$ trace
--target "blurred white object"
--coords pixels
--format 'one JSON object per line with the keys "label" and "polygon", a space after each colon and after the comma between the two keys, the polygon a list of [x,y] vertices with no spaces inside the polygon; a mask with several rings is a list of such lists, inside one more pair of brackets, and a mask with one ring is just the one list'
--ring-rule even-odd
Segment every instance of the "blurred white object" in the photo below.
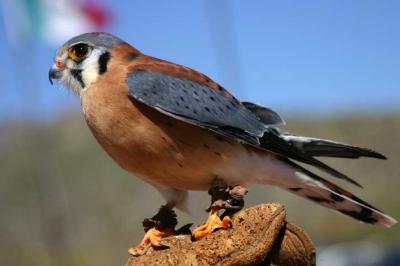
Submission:
{"label": "blurred white object", "polygon": [[73,3],[69,0],[41,0],[44,6],[47,10],[43,13],[44,19],[43,27],[42,32],[42,37],[47,41],[51,43],[57,44],[61,43],[70,38],[85,32],[95,31],[97,27],[82,11],[79,6]]}
{"label": "blurred white object", "polygon": [[85,32],[97,31],[106,25],[109,19],[109,12],[102,6],[98,5],[98,2],[87,0],[34,0],[0,0],[2,13],[6,30],[7,37],[12,46],[20,45],[32,40],[42,39],[51,44],[57,45],[72,37]]}

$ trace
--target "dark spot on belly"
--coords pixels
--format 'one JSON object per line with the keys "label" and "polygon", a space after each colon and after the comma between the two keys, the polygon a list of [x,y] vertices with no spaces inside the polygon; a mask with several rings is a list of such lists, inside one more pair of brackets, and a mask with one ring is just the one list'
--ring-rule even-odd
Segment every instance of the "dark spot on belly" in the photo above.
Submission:
{"label": "dark spot on belly", "polygon": [[193,145],[186,142],[182,140],[179,140],[177,141],[186,146],[193,147]]}
{"label": "dark spot on belly", "polygon": [[222,154],[218,152],[214,152],[214,154],[220,157],[222,157]]}
{"label": "dark spot on belly", "polygon": [[165,123],[168,127],[173,127],[173,123],[169,121]]}
{"label": "dark spot on belly", "polygon": [[207,144],[203,144],[204,148],[209,149],[210,148]]}
{"label": "dark spot on belly", "polygon": [[167,139],[165,137],[161,137],[163,141],[167,142]]}
{"label": "dark spot on belly", "polygon": [[182,164],[178,162],[177,165],[181,168],[183,168],[183,165]]}
{"label": "dark spot on belly", "polygon": [[296,192],[301,190],[303,188],[287,188],[290,190]]}

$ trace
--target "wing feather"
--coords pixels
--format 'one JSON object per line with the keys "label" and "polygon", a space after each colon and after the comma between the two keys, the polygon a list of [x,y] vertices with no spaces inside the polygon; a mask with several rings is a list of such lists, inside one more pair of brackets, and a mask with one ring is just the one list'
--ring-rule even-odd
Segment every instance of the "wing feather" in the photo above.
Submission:
{"label": "wing feather", "polygon": [[262,136],[266,127],[257,116],[233,99],[224,96],[218,90],[214,90],[205,85],[199,84],[190,80],[173,77],[163,73],[159,73],[142,71],[135,71],[128,76],[126,81],[129,87],[128,94],[135,99],[142,102],[147,105],[181,120],[233,136],[248,135],[255,139]]}
{"label": "wing feather", "polygon": [[[335,151],[330,143],[312,142],[313,145],[306,143],[299,146],[290,139],[286,133],[282,133],[276,128],[271,126],[284,123],[283,119],[275,112],[267,108],[248,102],[241,103],[224,89],[216,83],[200,73],[188,68],[161,60],[154,60],[146,57],[146,61],[131,68],[126,80],[129,96],[165,114],[175,118],[213,131],[217,133],[274,153],[280,156],[308,164],[318,168],[336,177],[343,179],[361,187],[361,185],[346,175],[334,169],[313,157],[322,155],[335,156]],[[347,157],[342,149],[337,157]]]}

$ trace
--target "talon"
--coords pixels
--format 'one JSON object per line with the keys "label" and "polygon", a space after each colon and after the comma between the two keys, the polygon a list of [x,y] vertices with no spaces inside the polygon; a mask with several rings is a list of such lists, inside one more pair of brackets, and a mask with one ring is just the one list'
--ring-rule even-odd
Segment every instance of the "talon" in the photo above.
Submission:
{"label": "talon", "polygon": [[164,244],[162,243],[158,243],[158,245],[157,246],[153,246],[153,248],[157,248],[155,249],[160,250],[169,249],[169,245]]}
{"label": "talon", "polygon": [[229,216],[226,216],[221,220],[219,216],[219,209],[215,207],[211,208],[209,216],[206,223],[204,225],[200,226],[193,231],[192,235],[192,239],[197,240],[198,240],[207,236],[219,229],[227,229],[231,227],[231,220]]}
{"label": "talon", "polygon": [[138,257],[146,253],[147,252],[147,248],[145,247],[146,248],[137,247],[133,247],[128,250],[128,254],[133,257]]}
{"label": "talon", "polygon": [[137,257],[141,255],[137,253],[132,249],[134,248],[130,248],[128,251],[128,254],[133,257]]}
{"label": "talon", "polygon": [[190,227],[194,224],[190,223],[188,224],[187,224],[183,226],[174,232],[175,235],[187,235],[191,234],[191,232]]}
{"label": "talon", "polygon": [[128,254],[135,257],[143,255],[146,253],[149,247],[153,247],[155,249],[160,250],[169,248],[169,246],[160,242],[161,239],[169,236],[173,234],[173,229],[169,228],[164,230],[162,230],[155,228],[150,228],[146,233],[143,239],[139,245],[135,247],[133,247],[128,250]]}

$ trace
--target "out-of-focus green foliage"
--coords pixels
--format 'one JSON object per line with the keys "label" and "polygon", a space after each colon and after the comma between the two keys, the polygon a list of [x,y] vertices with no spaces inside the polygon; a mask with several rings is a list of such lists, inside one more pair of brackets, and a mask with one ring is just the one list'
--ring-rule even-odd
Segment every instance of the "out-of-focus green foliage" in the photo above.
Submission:
{"label": "out-of-focus green foliage", "polygon": [[[81,117],[72,115],[57,122],[38,124],[7,123],[0,126],[0,211],[0,265],[124,265],[127,257],[126,248],[139,242],[143,232],[141,222],[144,218],[152,216],[163,201],[156,191],[148,185],[120,169],[96,143]],[[332,139],[378,150],[389,157],[388,162],[369,159],[353,160],[331,159],[325,161],[358,180],[366,188],[362,190],[334,180],[367,201],[400,219],[399,197],[400,177],[400,118],[392,116],[380,117],[360,117],[341,119],[302,120],[292,119],[284,129],[295,133]],[[287,206],[289,219],[303,227],[317,244],[328,244],[343,241],[368,239],[385,246],[393,245],[400,237],[400,227],[396,226],[389,230],[361,224],[279,189],[264,187],[252,188],[247,199],[247,205],[270,201],[279,201]],[[193,218],[179,212],[180,221],[200,223],[207,213],[201,213],[202,218]],[[200,193],[199,198],[205,208],[210,201],[205,193]]]}

